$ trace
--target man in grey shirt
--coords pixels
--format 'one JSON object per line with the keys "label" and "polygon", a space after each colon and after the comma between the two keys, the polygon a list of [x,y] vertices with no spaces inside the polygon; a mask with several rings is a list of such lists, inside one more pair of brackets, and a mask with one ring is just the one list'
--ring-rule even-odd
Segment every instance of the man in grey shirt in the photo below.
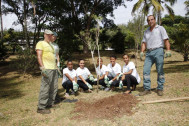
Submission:
{"label": "man in grey shirt", "polygon": [[171,56],[169,39],[167,34],[163,26],[160,26],[156,24],[155,16],[151,15],[147,17],[147,20],[149,26],[150,26],[144,33],[143,39],[142,41],[140,57],[142,59],[143,55],[144,57],[144,52],[147,47],[147,49],[146,56],[144,64],[143,73],[143,83],[144,91],[139,93],[139,96],[142,96],[151,93],[150,88],[151,90],[151,86],[150,73],[152,65],[155,63],[158,74],[157,83],[158,83],[157,90],[157,94],[160,96],[164,95],[163,94],[163,85],[165,82],[163,67],[164,61],[164,44],[166,47],[165,57],[169,57]]}

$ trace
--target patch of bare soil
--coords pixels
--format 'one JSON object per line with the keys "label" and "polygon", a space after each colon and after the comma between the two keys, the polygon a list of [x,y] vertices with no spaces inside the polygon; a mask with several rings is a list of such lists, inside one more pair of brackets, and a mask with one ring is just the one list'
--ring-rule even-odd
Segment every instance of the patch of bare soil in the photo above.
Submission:
{"label": "patch of bare soil", "polygon": [[77,102],[74,110],[73,113],[77,113],[79,114],[71,118],[74,119],[85,119],[83,118],[92,119],[96,118],[101,119],[112,119],[116,117],[120,117],[124,115],[131,115],[133,114],[132,109],[139,101],[137,100],[135,96],[128,94],[118,94],[113,96],[112,96],[101,99],[92,103],[89,103],[82,101]]}

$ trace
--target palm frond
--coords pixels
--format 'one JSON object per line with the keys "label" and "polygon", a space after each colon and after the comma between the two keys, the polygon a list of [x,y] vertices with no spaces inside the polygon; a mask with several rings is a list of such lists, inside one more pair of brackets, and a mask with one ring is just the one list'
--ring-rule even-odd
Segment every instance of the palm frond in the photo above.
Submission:
{"label": "palm frond", "polygon": [[169,2],[171,6],[175,4],[177,1],[178,0],[165,0],[165,2]]}
{"label": "palm frond", "polygon": [[139,9],[141,5],[144,1],[145,0],[140,0],[135,4],[134,5],[131,13],[133,14],[135,11]]}
{"label": "palm frond", "polygon": [[148,15],[150,8],[150,4],[145,4],[142,10],[142,12],[146,15]]}
{"label": "palm frond", "polygon": [[165,7],[169,14],[172,20],[174,20],[174,12],[172,8],[166,4],[165,3]]}
{"label": "palm frond", "polygon": [[161,12],[159,11],[164,11],[164,10],[160,3],[156,0],[151,0],[152,5],[155,7],[156,11]]}

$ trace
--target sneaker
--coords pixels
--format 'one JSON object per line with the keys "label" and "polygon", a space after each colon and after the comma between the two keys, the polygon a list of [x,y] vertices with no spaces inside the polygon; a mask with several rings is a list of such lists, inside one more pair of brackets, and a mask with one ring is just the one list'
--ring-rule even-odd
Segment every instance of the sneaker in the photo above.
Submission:
{"label": "sneaker", "polygon": [[101,85],[100,90],[104,90],[105,88],[106,87],[102,86]]}
{"label": "sneaker", "polygon": [[159,96],[163,96],[163,90],[157,90],[158,97]]}
{"label": "sneaker", "polygon": [[91,93],[93,92],[89,89],[84,92],[86,93]]}
{"label": "sneaker", "polygon": [[52,112],[48,109],[39,109],[38,107],[37,112],[37,113],[44,114],[50,114]]}
{"label": "sneaker", "polygon": [[107,87],[106,89],[105,87],[105,91],[109,91],[111,89]]}
{"label": "sneaker", "polygon": [[75,95],[75,93],[72,89],[71,91],[71,95]]}
{"label": "sneaker", "polygon": [[151,94],[151,91],[150,90],[146,90],[144,91],[139,93],[139,96],[145,96],[143,95]]}
{"label": "sneaker", "polygon": [[65,97],[68,98],[69,97],[69,93],[65,93]]}

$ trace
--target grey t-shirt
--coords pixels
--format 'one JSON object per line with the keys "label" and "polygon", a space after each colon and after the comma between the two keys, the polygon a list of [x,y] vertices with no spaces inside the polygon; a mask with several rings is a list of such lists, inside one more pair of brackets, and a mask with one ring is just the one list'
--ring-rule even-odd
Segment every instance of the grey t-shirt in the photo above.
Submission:
{"label": "grey t-shirt", "polygon": [[151,31],[150,30],[150,26],[144,33],[144,34],[142,42],[145,42],[147,45],[147,49],[152,49],[162,47],[164,47],[164,41],[165,39],[169,39],[169,38],[164,27],[162,26],[156,25],[154,29]]}

